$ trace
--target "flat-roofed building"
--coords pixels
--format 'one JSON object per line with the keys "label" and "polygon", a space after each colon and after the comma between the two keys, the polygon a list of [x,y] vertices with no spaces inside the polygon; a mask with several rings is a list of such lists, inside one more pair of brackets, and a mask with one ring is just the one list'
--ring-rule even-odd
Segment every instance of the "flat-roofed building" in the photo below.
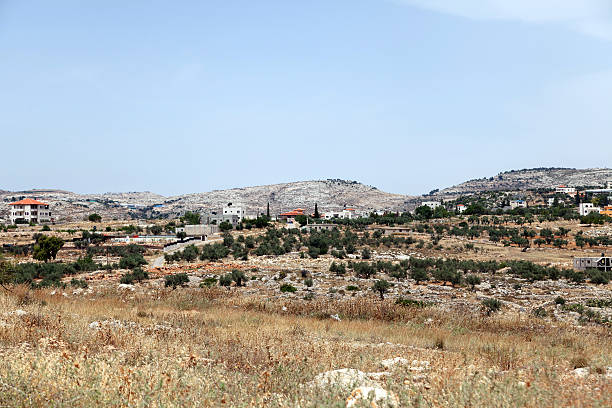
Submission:
{"label": "flat-roofed building", "polygon": [[612,271],[612,257],[607,256],[603,256],[597,257],[584,257],[574,258],[573,263],[575,270],[597,269],[603,271]]}

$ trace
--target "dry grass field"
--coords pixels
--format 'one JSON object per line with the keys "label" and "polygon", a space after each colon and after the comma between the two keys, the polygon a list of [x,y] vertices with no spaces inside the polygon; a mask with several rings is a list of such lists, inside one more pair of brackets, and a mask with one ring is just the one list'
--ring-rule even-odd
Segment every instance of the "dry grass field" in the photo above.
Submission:
{"label": "dry grass field", "polygon": [[[612,342],[607,328],[592,326],[579,328],[547,323],[541,319],[505,314],[487,316],[433,308],[421,309],[403,308],[386,301],[368,300],[336,302],[270,301],[222,289],[157,289],[154,294],[129,296],[113,290],[100,291],[88,298],[65,296],[56,291],[14,287],[12,292],[2,291],[0,297],[0,405],[5,406],[297,406],[303,407],[344,406],[355,384],[316,384],[312,382],[319,373],[344,368],[361,370],[373,384],[389,392],[386,402],[379,401],[377,406],[493,406],[497,407],[588,406],[610,406],[612,402]],[[380,362],[397,356],[407,360],[386,368]],[[341,321],[328,318],[333,313],[339,313]]]}

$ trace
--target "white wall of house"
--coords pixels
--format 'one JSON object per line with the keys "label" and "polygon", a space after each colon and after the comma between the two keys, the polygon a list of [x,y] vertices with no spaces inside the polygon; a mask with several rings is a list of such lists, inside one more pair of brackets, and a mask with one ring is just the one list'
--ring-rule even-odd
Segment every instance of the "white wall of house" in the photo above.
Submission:
{"label": "white wall of house", "polygon": [[432,209],[434,209],[440,206],[441,206],[441,202],[435,201],[425,201],[421,203],[421,206],[427,206],[431,208]]}
{"label": "white wall of house", "polygon": [[599,207],[595,207],[594,204],[590,203],[580,203],[579,206],[579,213],[581,216],[585,216],[593,212],[595,212],[599,213],[602,209]]}
{"label": "white wall of house", "polygon": [[25,205],[11,205],[10,216],[10,220],[12,224],[15,224],[17,220],[22,219],[29,223],[29,222],[42,223],[51,222],[51,212],[48,205],[33,205],[27,204]]}

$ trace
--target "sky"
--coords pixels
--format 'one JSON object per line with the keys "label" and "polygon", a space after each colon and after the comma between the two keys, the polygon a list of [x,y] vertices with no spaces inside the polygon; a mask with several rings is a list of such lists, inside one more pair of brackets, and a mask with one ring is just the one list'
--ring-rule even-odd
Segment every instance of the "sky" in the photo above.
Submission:
{"label": "sky", "polygon": [[612,159],[612,0],[288,0],[148,1],[38,1],[0,0],[0,189],[58,188],[84,193],[147,191],[170,195],[238,187],[330,178],[356,180],[389,192],[414,195],[507,170],[537,167],[610,167]]}

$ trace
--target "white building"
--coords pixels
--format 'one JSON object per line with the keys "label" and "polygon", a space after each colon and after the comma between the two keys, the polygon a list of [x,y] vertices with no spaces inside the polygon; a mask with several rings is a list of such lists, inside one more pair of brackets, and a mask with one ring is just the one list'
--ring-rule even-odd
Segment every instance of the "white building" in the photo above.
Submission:
{"label": "white building", "polygon": [[466,205],[462,204],[458,204],[456,207],[456,211],[460,214],[466,211],[467,208]]}
{"label": "white building", "polygon": [[25,199],[8,204],[11,206],[10,215],[10,221],[12,224],[23,223],[47,223],[53,221],[51,213],[49,209],[49,204],[31,199]]}
{"label": "white building", "polygon": [[356,214],[355,209],[351,208],[347,208],[349,209],[344,209],[341,211],[337,211],[327,212],[323,215],[324,219],[328,220],[333,219],[352,219],[357,217]]}
{"label": "white building", "polygon": [[560,185],[562,186],[557,187],[555,191],[557,193],[561,193],[565,194],[574,195],[576,194],[576,189],[573,187],[569,187],[564,185]]}
{"label": "white building", "polygon": [[527,205],[526,201],[522,200],[512,200],[514,201],[510,201],[510,205],[511,209],[520,208],[526,208],[527,206]]}
{"label": "white building", "polygon": [[223,216],[231,217],[232,216],[238,216],[238,221],[241,221],[245,216],[244,210],[242,206],[235,206],[231,204],[233,203],[228,203],[227,206],[223,207]]}
{"label": "white building", "polygon": [[595,212],[600,213],[601,209],[600,207],[595,207],[594,204],[590,203],[580,203],[579,206],[579,213],[581,216],[585,216],[593,212]]}
{"label": "white building", "polygon": [[441,203],[437,201],[425,201],[421,203],[421,206],[427,206],[431,208],[432,209],[434,209],[442,205],[441,204]]}

